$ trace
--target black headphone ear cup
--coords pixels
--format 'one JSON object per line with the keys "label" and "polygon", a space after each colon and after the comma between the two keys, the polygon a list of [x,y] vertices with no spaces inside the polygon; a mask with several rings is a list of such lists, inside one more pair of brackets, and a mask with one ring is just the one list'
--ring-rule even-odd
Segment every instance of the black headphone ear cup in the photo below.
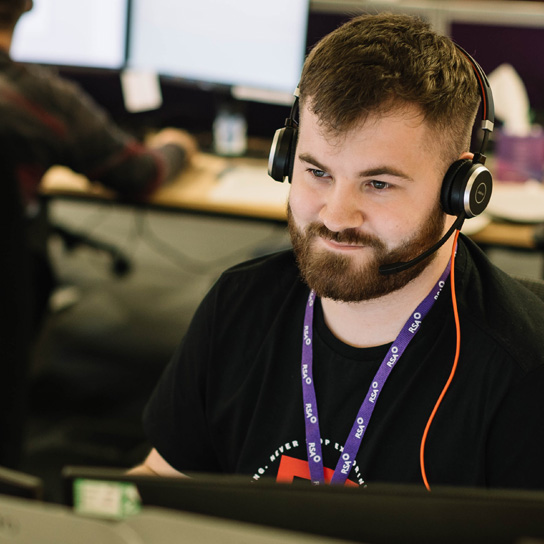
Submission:
{"label": "black headphone ear cup", "polygon": [[461,159],[453,163],[447,171],[442,184],[441,195],[441,205],[447,214],[458,216],[463,214],[467,217],[474,217],[484,211],[491,197],[492,189],[492,177],[490,171],[481,163],[472,161],[468,159]]}
{"label": "black headphone ear cup", "polygon": [[268,170],[269,175],[276,181],[283,182],[286,176],[291,181],[292,170],[295,152],[297,136],[297,129],[291,126],[287,126],[280,129],[276,130],[269,155]]}
{"label": "black headphone ear cup", "polygon": [[[462,159],[456,161],[450,165],[443,179],[441,191],[441,204],[444,211],[450,215],[459,215],[463,209],[458,207],[458,202],[453,202],[452,197],[452,192],[454,184],[460,184],[460,169],[466,164],[472,162],[467,159]],[[458,193],[458,189],[454,192]]]}
{"label": "black headphone ear cup", "polygon": [[296,154],[296,150],[298,137],[298,129],[293,129],[293,130],[289,152],[288,166],[288,170],[287,174],[289,183],[291,183],[293,174],[294,162]]}

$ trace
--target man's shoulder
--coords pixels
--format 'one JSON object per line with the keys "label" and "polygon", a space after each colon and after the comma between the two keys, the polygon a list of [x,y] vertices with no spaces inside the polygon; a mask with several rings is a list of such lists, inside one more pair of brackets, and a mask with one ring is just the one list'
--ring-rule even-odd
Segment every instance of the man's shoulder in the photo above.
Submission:
{"label": "man's shoulder", "polygon": [[36,103],[46,106],[51,105],[51,101],[55,102],[58,99],[62,105],[62,99],[70,98],[79,99],[81,95],[85,94],[81,87],[74,81],[65,78],[60,76],[49,67],[33,64],[19,63],[8,58],[2,65],[2,71],[3,77],[10,81],[10,84],[27,98]]}
{"label": "man's shoulder", "polygon": [[226,270],[208,293],[199,308],[198,313],[209,321],[219,320],[221,330],[226,330],[234,323],[238,331],[248,327],[253,331],[255,341],[259,335],[259,331],[266,333],[279,315],[286,315],[291,319],[296,312],[304,308],[304,301],[307,296],[307,289],[299,277],[295,259],[291,251],[283,251],[241,263]]}
{"label": "man's shoulder", "polygon": [[541,331],[544,324],[544,301],[520,281],[493,265],[473,243],[464,241],[469,254],[460,281],[462,288],[462,303],[465,315],[471,322],[471,327],[491,338],[524,367],[544,365],[544,336]]}
{"label": "man's shoulder", "polygon": [[283,299],[293,288],[297,288],[303,285],[299,277],[299,272],[294,255],[290,250],[283,251],[254,258],[233,266],[223,272],[209,293],[207,298],[211,297],[215,300],[214,304],[223,304],[232,305],[260,303],[277,299]]}
{"label": "man's shoulder", "polygon": [[[542,289],[542,296],[538,295],[534,290],[528,287],[529,281],[525,285],[520,277],[509,274],[490,262],[486,255],[471,241],[463,240],[467,251],[460,281],[463,286],[463,290],[467,298],[466,304],[487,304],[510,312],[521,313],[530,317],[528,310],[535,311],[535,318],[544,317],[544,283]],[[534,283],[539,283],[535,278]]]}
{"label": "man's shoulder", "polygon": [[245,281],[253,283],[268,282],[272,285],[280,285],[289,283],[298,276],[299,272],[293,252],[289,250],[282,251],[257,257],[235,265],[223,272],[220,281],[225,282],[232,282]]}

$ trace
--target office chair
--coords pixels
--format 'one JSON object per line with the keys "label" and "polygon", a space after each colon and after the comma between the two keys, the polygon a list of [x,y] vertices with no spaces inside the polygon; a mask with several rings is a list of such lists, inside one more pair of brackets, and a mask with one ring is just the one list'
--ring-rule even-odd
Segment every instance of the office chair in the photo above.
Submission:
{"label": "office chair", "polygon": [[111,272],[117,276],[121,277],[129,273],[131,269],[131,264],[130,260],[120,249],[113,245],[97,238],[84,233],[78,232],[56,223],[50,224],[50,233],[57,236],[61,239],[66,250],[71,251],[81,246],[85,246],[104,253],[108,255],[111,259]]}

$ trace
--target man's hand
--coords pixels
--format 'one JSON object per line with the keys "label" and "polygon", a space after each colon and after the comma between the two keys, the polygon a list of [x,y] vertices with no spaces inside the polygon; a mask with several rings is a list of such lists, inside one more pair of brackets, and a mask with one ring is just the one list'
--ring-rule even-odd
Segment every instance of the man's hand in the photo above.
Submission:
{"label": "man's hand", "polygon": [[160,455],[156,449],[152,449],[148,456],[142,464],[135,467],[128,471],[128,474],[133,475],[155,476],[174,477],[187,477],[187,476],[175,469]]}
{"label": "man's hand", "polygon": [[165,128],[154,134],[146,138],[146,143],[149,147],[154,148],[169,144],[174,144],[183,148],[186,152],[187,162],[189,163],[198,151],[198,145],[195,138],[187,132],[183,130],[175,128]]}

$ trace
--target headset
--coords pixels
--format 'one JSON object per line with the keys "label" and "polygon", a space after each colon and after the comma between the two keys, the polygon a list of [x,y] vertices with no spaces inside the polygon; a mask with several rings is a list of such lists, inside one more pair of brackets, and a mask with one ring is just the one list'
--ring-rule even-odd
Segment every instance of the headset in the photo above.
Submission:
{"label": "headset", "polygon": [[[444,177],[441,190],[441,205],[447,214],[456,216],[460,219],[454,223],[455,228],[459,229],[464,219],[476,216],[484,211],[491,197],[492,189],[492,175],[485,165],[486,158],[485,151],[490,134],[493,130],[494,124],[494,105],[492,93],[487,77],[478,63],[459,45],[455,44],[457,48],[469,61],[476,75],[482,102],[481,107],[482,114],[481,127],[484,132],[479,152],[475,153],[473,159],[461,159],[454,162],[448,169]],[[268,173],[275,181],[284,182],[286,178],[291,182],[295,154],[298,135],[298,124],[297,119],[299,104],[299,93],[297,88],[294,94],[295,98],[290,114],[282,128],[276,130],[271,147],[268,164]],[[453,228],[444,242],[453,232]]]}

